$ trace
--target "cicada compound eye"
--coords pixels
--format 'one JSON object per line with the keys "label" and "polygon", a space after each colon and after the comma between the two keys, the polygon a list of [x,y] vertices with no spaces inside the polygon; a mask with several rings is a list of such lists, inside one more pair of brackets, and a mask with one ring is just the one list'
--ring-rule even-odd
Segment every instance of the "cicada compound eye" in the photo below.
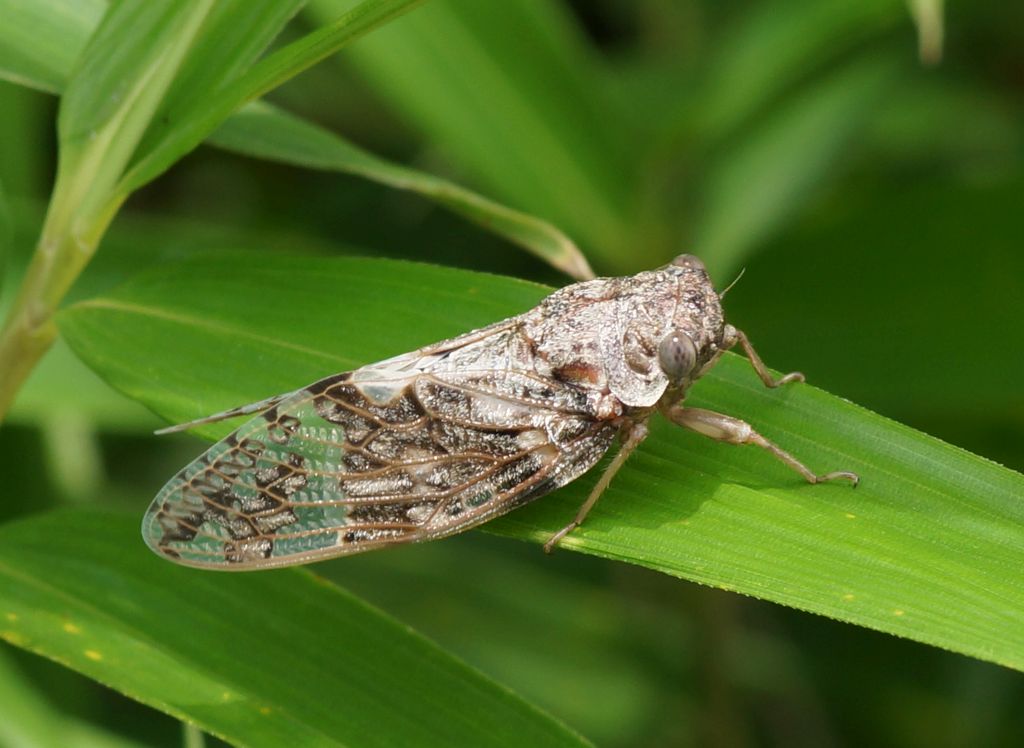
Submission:
{"label": "cicada compound eye", "polygon": [[690,373],[696,364],[697,354],[696,348],[690,337],[684,332],[677,330],[673,330],[661,340],[658,350],[658,361],[662,370],[671,381],[681,381]]}

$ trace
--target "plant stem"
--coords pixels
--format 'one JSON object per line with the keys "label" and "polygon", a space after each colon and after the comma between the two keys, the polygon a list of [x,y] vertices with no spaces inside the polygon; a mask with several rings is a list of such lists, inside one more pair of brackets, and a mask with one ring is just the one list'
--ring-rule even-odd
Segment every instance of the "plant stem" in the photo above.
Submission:
{"label": "plant stem", "polygon": [[16,308],[12,310],[0,335],[0,423],[12,403],[18,390],[38,361],[49,348],[56,336],[56,328],[51,319],[47,319],[42,325],[33,325],[28,315]]}
{"label": "plant stem", "polygon": [[[57,330],[53,317],[62,299],[93,255],[100,238],[120,204],[120,199],[108,205],[90,220],[81,220],[69,207],[70,200],[55,198],[50,207],[34,254],[16,298],[0,331],[0,423],[2,423],[20,388],[38,362],[56,339]],[[55,196],[65,194],[60,189],[59,178]],[[89,227],[85,232],[74,230],[81,225]]]}
{"label": "plant stem", "polygon": [[205,744],[205,738],[201,729],[192,723],[182,721],[183,731],[183,744],[184,748],[204,748]]}

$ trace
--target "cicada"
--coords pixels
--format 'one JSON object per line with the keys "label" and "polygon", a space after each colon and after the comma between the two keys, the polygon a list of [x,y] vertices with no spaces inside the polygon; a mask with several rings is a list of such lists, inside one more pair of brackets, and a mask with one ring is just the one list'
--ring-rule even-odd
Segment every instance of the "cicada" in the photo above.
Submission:
{"label": "cicada", "polygon": [[766,387],[804,379],[798,372],[774,379],[742,332],[724,321],[720,298],[699,259],[683,254],[664,267],[630,276],[589,280],[559,289],[526,313],[390,359],[328,377],[293,392],[168,429],[173,430],[244,415],[252,417],[178,473],[160,491],[145,516],[142,535],[156,553],[186,565],[224,569],[257,569],[297,564],[399,544],[426,541],[464,531],[564,486],[592,468],[618,439],[620,447],[573,520],[544,545],[548,551],[581,523],[624,462],[648,434],[647,421],[657,411],[673,422],[723,442],[763,447],[811,483],[840,479],[859,481],[851,471],[817,474],[738,418],[685,405],[686,390],[727,350],[739,344]]}

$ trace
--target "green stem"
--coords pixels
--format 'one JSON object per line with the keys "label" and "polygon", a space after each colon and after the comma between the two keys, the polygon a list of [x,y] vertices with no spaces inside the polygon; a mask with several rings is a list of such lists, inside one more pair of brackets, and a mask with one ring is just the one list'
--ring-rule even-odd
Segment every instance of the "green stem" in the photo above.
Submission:
{"label": "green stem", "polygon": [[205,744],[205,739],[202,730],[194,724],[187,722],[183,722],[183,744],[184,748],[204,748]]}
{"label": "green stem", "polygon": [[20,388],[38,362],[56,339],[57,330],[53,317],[62,299],[92,257],[101,237],[123,199],[114,199],[88,218],[76,215],[70,199],[60,199],[60,195],[75,195],[75,190],[63,191],[58,177],[58,184],[34,254],[18,293],[0,332],[0,423],[2,423]]}
{"label": "green stem", "polygon": [[17,309],[13,309],[0,335],[0,423],[12,403],[18,390],[38,361],[49,348],[56,336],[56,329],[51,319],[41,325],[33,325],[28,315]]}

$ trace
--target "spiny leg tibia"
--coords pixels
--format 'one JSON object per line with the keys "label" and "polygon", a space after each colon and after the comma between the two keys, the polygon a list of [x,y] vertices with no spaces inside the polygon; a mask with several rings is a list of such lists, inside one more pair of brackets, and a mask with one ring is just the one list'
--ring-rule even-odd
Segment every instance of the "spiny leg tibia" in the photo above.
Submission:
{"label": "spiny leg tibia", "polygon": [[675,423],[719,441],[737,445],[753,444],[766,450],[792,469],[799,473],[810,483],[814,484],[839,479],[850,480],[854,487],[859,483],[859,476],[849,471],[835,471],[819,475],[813,472],[793,456],[761,435],[747,422],[733,417],[707,410],[674,405],[666,410],[667,417]]}
{"label": "spiny leg tibia", "polygon": [[580,507],[573,521],[554,534],[543,546],[545,553],[551,553],[558,542],[580,525],[608,486],[613,477],[640,443],[645,439],[648,434],[647,424],[643,422],[631,423],[622,439],[622,444],[618,452],[605,470],[585,501]]}

